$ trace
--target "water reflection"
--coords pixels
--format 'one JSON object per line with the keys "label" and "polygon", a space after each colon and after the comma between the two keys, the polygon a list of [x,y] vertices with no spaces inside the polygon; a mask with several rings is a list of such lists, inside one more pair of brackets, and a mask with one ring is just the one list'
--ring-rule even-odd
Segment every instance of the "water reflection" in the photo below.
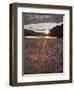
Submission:
{"label": "water reflection", "polygon": [[24,38],[34,38],[32,39],[36,38],[34,39],[39,38],[43,38],[52,39],[56,39],[56,37],[48,36],[24,36]]}

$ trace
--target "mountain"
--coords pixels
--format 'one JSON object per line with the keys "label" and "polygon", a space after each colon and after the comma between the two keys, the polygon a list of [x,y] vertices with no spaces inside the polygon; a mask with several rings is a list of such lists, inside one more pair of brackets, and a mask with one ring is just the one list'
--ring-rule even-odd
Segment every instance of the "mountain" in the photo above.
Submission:
{"label": "mountain", "polygon": [[55,36],[61,38],[59,37],[63,37],[63,24],[58,26],[57,26],[51,29],[49,35],[51,36]]}
{"label": "mountain", "polygon": [[46,36],[48,35],[41,32],[35,32],[31,30],[25,29],[24,30],[24,36]]}

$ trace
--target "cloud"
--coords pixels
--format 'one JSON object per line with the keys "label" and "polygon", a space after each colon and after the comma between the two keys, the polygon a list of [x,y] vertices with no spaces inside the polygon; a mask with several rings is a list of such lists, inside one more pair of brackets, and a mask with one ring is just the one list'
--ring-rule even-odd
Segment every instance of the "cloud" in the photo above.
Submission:
{"label": "cloud", "polygon": [[42,23],[45,22],[56,23],[63,22],[63,15],[61,14],[43,14],[29,13],[23,13],[24,26],[26,24]]}
{"label": "cloud", "polygon": [[45,30],[43,31],[48,30],[49,30],[58,25],[61,25],[62,23],[63,22],[56,24],[58,23],[42,23],[30,24],[24,25],[24,29],[35,30],[40,30],[38,31],[43,30]]}

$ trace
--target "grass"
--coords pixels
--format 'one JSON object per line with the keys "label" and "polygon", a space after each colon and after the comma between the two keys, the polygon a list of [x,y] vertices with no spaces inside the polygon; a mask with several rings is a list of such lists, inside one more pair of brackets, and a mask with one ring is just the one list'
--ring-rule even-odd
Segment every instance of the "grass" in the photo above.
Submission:
{"label": "grass", "polygon": [[42,39],[36,38],[35,39],[29,38],[24,38],[24,74],[32,74],[47,73],[62,73],[63,71],[63,42],[62,38],[57,38],[55,39],[51,38],[53,39],[40,38]]}

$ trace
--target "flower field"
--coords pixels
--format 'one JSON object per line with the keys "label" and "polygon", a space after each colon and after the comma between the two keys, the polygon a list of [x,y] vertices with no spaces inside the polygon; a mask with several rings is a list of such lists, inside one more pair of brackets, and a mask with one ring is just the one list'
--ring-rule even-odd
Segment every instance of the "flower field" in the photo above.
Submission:
{"label": "flower field", "polygon": [[47,38],[34,38],[36,39],[32,38],[24,38],[24,74],[32,74],[47,73],[62,73],[63,71],[63,42],[62,38],[55,38],[57,39],[49,38],[45,39]]}

